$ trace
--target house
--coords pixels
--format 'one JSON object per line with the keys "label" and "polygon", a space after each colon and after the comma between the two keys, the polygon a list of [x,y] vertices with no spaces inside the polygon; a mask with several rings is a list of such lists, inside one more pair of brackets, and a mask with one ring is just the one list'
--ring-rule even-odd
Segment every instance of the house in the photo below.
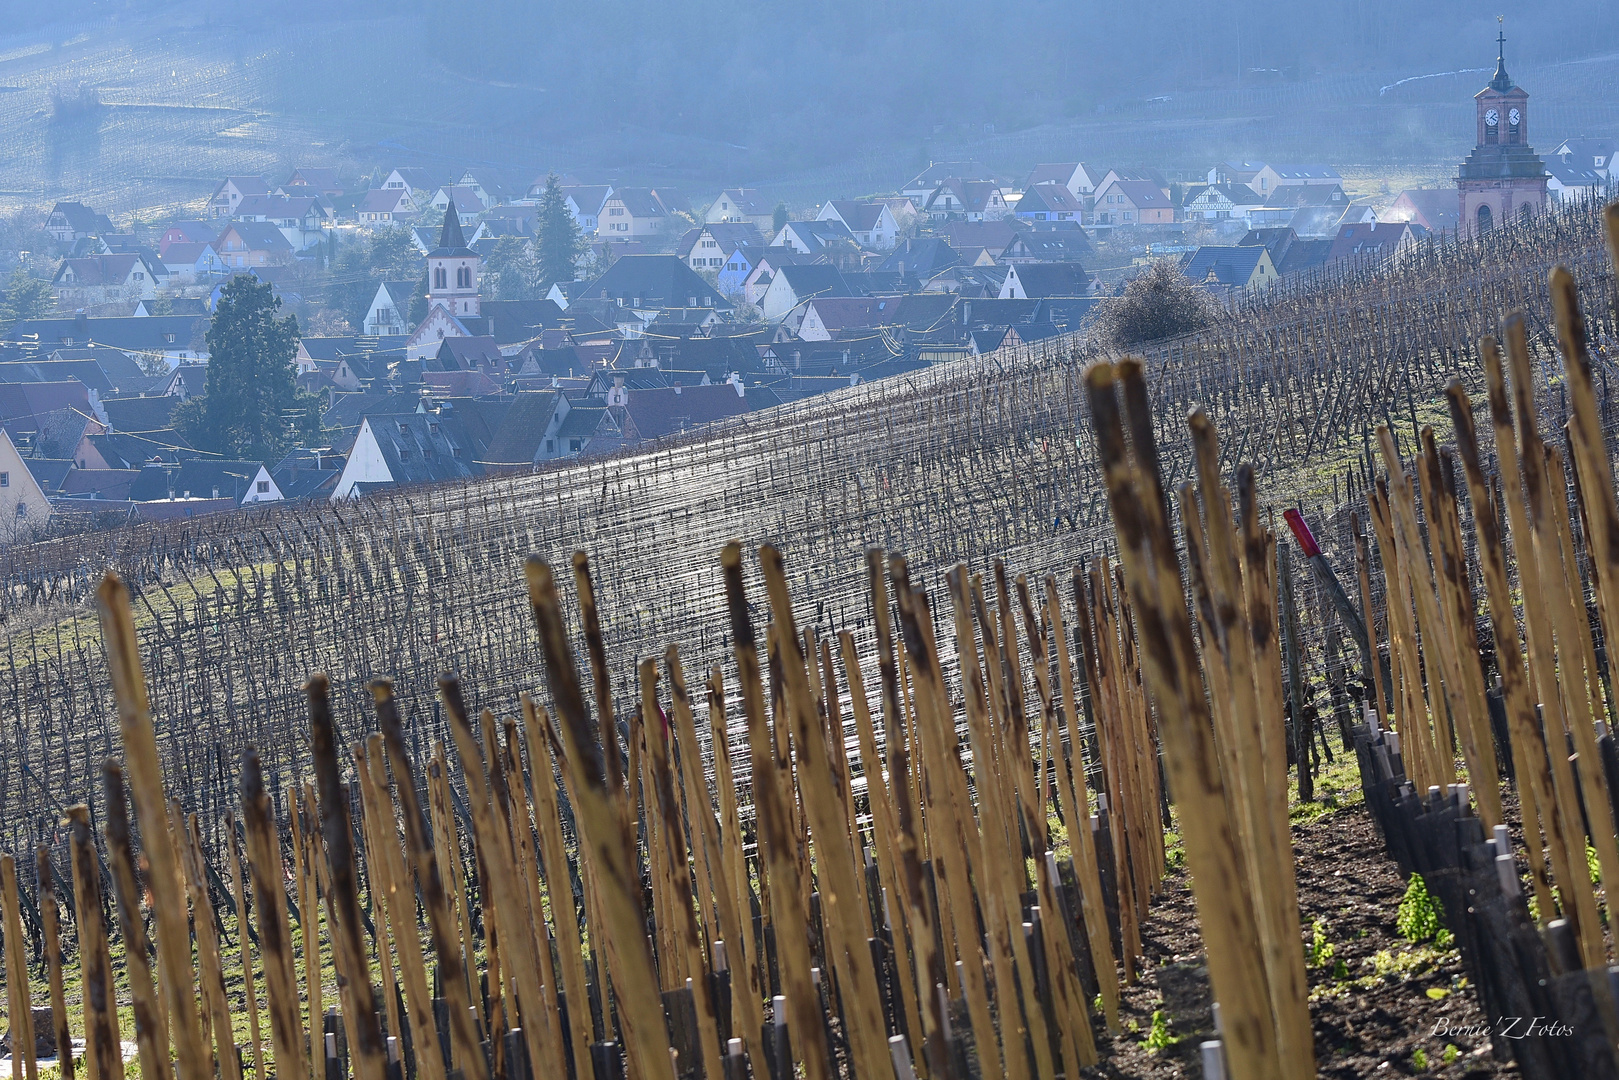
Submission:
{"label": "house", "polygon": [[1082,204],[1094,193],[1098,184],[1106,174],[1085,162],[1041,164],[1036,166],[1024,183],[1024,191],[1041,184],[1053,183],[1062,185]]}
{"label": "house", "polygon": [[209,324],[208,319],[195,316],[165,316],[92,318],[81,315],[19,321],[11,332],[12,339],[43,353],[95,344],[103,345],[131,353],[162,356],[172,365],[183,361],[207,359],[205,337]]}
{"label": "house", "polygon": [[400,167],[391,171],[379,187],[385,190],[401,190],[411,194],[416,191],[431,192],[443,182],[431,170],[417,167]]}
{"label": "house", "polygon": [[178,468],[159,464],[148,464],[142,467],[138,477],[129,487],[127,497],[135,502],[164,501],[175,499],[230,499],[237,507],[257,503],[282,501],[285,497],[266,467],[260,462],[223,460],[201,457],[191,457],[179,463]]}
{"label": "house", "polygon": [[908,274],[920,278],[927,278],[961,262],[960,256],[949,243],[940,237],[907,238],[897,246],[878,267],[878,272],[895,272],[903,276]]}
{"label": "house", "polygon": [[1093,258],[1097,254],[1087,234],[1074,222],[1040,223],[1030,222],[1025,224],[1000,253],[997,262],[1007,265],[1034,262],[1075,262]]}
{"label": "house", "polygon": [[838,222],[864,247],[880,250],[890,250],[897,241],[901,228],[886,204],[840,200],[834,200],[824,204],[816,220]]}
{"label": "house", "polygon": [[1328,254],[1328,263],[1348,259],[1379,261],[1392,258],[1414,247],[1428,232],[1420,226],[1409,222],[1389,223],[1374,223],[1368,224],[1351,224],[1342,226]]}
{"label": "house", "polygon": [[998,178],[978,161],[946,161],[942,162],[932,162],[900,189],[901,195],[909,197],[920,206],[937,191],[946,180],[952,178],[964,181],[978,181],[998,183]]}
{"label": "house", "polygon": [[780,267],[774,274],[770,284],[757,303],[765,319],[773,323],[781,322],[807,301],[816,297],[846,297],[853,294],[837,268],[828,264],[791,264]]}
{"label": "house", "polygon": [[272,194],[245,198],[238,204],[232,220],[269,223],[281,230],[294,252],[302,252],[326,240],[325,230],[333,223],[332,213],[322,198],[315,196],[292,196]]}
{"label": "house", "polygon": [[50,501],[13,443],[9,433],[0,428],[0,543],[20,543],[33,539],[47,524],[52,511]]}
{"label": "house", "polygon": [[1114,179],[1097,190],[1094,212],[1094,224],[1107,226],[1157,224],[1172,224],[1175,219],[1175,209],[1165,191],[1149,180],[1132,180]]}
{"label": "house", "polygon": [[757,189],[724,189],[710,205],[705,215],[705,223],[750,222],[766,237],[774,232],[775,204],[766,199]]}
{"label": "house", "polygon": [[1214,183],[1199,187],[1194,193],[1190,191],[1183,207],[1183,213],[1186,220],[1210,222],[1237,219],[1248,222],[1252,212],[1265,205],[1265,199],[1257,192],[1243,184],[1229,183]]}
{"label": "house", "polygon": [[843,246],[858,246],[857,241],[841,221],[790,221],[772,238],[770,247],[787,247],[804,255],[819,255]]}
{"label": "house", "polygon": [[344,189],[338,178],[337,168],[319,167],[300,167],[295,170],[280,189],[290,194],[305,194],[329,198],[339,197],[344,194]]}
{"label": "house", "polygon": [[477,444],[458,415],[441,411],[365,415],[341,473],[329,499],[334,502],[358,498],[377,489],[401,485],[470,478],[483,474],[483,446]]}
{"label": "house", "polygon": [[234,221],[226,225],[214,246],[227,271],[287,264],[294,258],[294,249],[280,228],[268,222]]}
{"label": "house", "polygon": [[1565,140],[1550,152],[1548,158],[1565,159],[1570,166],[1587,167],[1600,174],[1607,180],[1619,180],[1619,164],[1614,163],[1615,154],[1619,152],[1619,140],[1604,138],[1579,137]]}
{"label": "house", "polygon": [[57,202],[45,221],[44,228],[58,244],[72,244],[91,237],[100,237],[112,233],[114,229],[106,215],[98,213],[81,203],[75,202]]}
{"label": "house", "polygon": [[1014,219],[1003,219],[996,221],[950,221],[940,224],[935,231],[937,236],[943,238],[954,251],[964,256],[969,251],[984,251],[991,262],[999,259],[1002,253],[1019,235],[1021,222]]}
{"label": "house", "polygon": [[345,460],[344,455],[321,449],[299,449],[291,452],[270,471],[272,482],[285,500],[294,500],[327,497],[341,475]]}
{"label": "house", "polygon": [[870,330],[909,331],[930,331],[946,323],[955,301],[952,297],[940,293],[855,297],[815,297],[805,302],[803,316],[797,327],[797,337],[803,341],[828,341]]}
{"label": "house", "polygon": [[1096,189],[1098,193],[1111,184],[1119,181],[1146,182],[1157,188],[1167,197],[1171,192],[1171,186],[1162,173],[1155,169],[1147,168],[1137,168],[1133,169],[1113,169],[1108,171],[1097,185]]}
{"label": "house", "polygon": [[239,204],[245,198],[270,194],[270,186],[261,176],[229,176],[222,181],[208,200],[206,215],[209,220],[228,219],[233,217]]}
{"label": "house", "polygon": [[1561,202],[1592,198],[1607,191],[1609,184],[1607,173],[1583,164],[1583,159],[1576,159],[1572,154],[1565,158],[1548,157],[1545,162],[1547,177],[1547,192],[1552,199]]}
{"label": "house", "polygon": [[935,221],[961,220],[966,221],[998,220],[1007,216],[1008,208],[1003,192],[998,183],[987,180],[973,180],[951,177],[945,179],[923,202],[922,211]]}
{"label": "house", "polygon": [[1016,204],[1014,213],[1017,218],[1034,221],[1082,221],[1084,207],[1082,200],[1061,183],[1042,183],[1027,188]]}
{"label": "house", "polygon": [[[700,272],[711,271],[717,274],[726,267],[727,262],[739,248],[760,248],[764,246],[764,240],[757,227],[750,221],[740,222],[712,223],[687,231],[676,244],[675,253],[693,269]],[[750,270],[753,263],[749,260],[747,264]]]}
{"label": "house", "polygon": [[225,273],[225,264],[211,243],[198,243],[185,242],[168,244],[163,250],[162,263],[171,281],[180,285],[189,284]]}
{"label": "house", "polygon": [[457,209],[461,227],[465,229],[476,227],[478,218],[488,207],[476,190],[468,186],[453,185],[442,187],[436,191],[428,203],[434,209],[444,213],[453,204]]}
{"label": "house", "polygon": [[566,454],[558,445],[557,433],[568,415],[572,403],[566,394],[555,390],[521,391],[514,395],[484,453],[485,467],[491,472],[518,472]]}
{"label": "house", "polygon": [[1029,263],[1010,266],[998,299],[1044,299],[1052,297],[1087,297],[1094,293],[1094,278],[1078,262],[1059,263]]}
{"label": "house", "polygon": [[357,205],[355,212],[357,224],[369,228],[378,228],[401,224],[406,220],[415,216],[417,210],[411,191],[401,188],[381,188],[368,190]]}
{"label": "house", "polygon": [[581,299],[610,301],[618,307],[652,310],[674,308],[707,308],[722,312],[731,310],[732,305],[677,255],[627,255],[620,258],[584,289]]}
{"label": "house", "polygon": [[1431,233],[1456,232],[1460,222],[1458,188],[1452,187],[1405,189],[1379,217],[1384,222],[1410,222],[1420,225]]}
{"label": "house", "polygon": [[1280,278],[1267,247],[1256,246],[1204,246],[1185,255],[1181,266],[1182,272],[1194,283],[1213,290],[1229,292],[1267,287]]}
{"label": "house", "polygon": [[155,298],[158,275],[143,256],[136,254],[117,254],[63,260],[51,284],[56,292],[60,306],[70,309]]}
{"label": "house", "polygon": [[573,185],[561,187],[569,213],[585,234],[596,234],[599,229],[599,216],[602,206],[613,191],[612,185]]}
{"label": "house", "polygon": [[1302,185],[1342,186],[1342,177],[1335,169],[1324,165],[1275,165],[1254,161],[1223,162],[1208,172],[1208,184],[1242,184],[1267,197],[1280,187]]}
{"label": "house", "polygon": [[420,282],[412,281],[385,281],[380,283],[363,322],[363,332],[369,336],[401,335],[408,333],[410,305]]}
{"label": "house", "polygon": [[1278,275],[1284,278],[1313,270],[1325,264],[1333,243],[1331,240],[1303,239],[1291,227],[1252,229],[1239,240],[1238,246],[1262,246],[1269,251],[1272,264]]}
{"label": "house", "polygon": [[160,255],[166,255],[168,246],[175,243],[211,243],[217,239],[218,231],[215,226],[203,221],[181,221],[170,224],[159,237],[157,248]]}
{"label": "house", "polygon": [[625,188],[614,189],[604,201],[598,216],[598,234],[615,239],[638,239],[660,236],[668,229],[669,211],[651,188]]}
{"label": "house", "polygon": [[623,391],[619,422],[626,443],[638,443],[672,437],[702,426],[746,413],[752,407],[741,381],[685,386],[678,383],[670,386],[629,389]]}

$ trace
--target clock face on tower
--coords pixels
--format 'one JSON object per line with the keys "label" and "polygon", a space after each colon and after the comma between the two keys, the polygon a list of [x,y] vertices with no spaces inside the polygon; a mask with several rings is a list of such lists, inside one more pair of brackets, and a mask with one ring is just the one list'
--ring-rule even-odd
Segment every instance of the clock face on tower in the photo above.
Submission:
{"label": "clock face on tower", "polygon": [[1493,127],[1497,126],[1499,122],[1499,115],[1498,111],[1492,108],[1485,113],[1485,121],[1488,126]]}
{"label": "clock face on tower", "polygon": [[1521,114],[1518,109],[1514,108],[1508,112],[1508,120],[1511,125],[1516,126],[1520,123],[1521,118]]}

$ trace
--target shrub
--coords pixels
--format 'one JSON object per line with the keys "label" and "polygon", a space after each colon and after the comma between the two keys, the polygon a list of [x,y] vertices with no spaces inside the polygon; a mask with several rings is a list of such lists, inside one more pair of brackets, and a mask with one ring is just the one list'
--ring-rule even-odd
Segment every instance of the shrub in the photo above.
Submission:
{"label": "shrub", "polygon": [[1121,296],[1108,298],[1098,304],[1092,326],[1093,333],[1100,344],[1118,350],[1195,331],[1212,325],[1221,314],[1221,306],[1207,291],[1192,283],[1173,261],[1163,260],[1130,282]]}
{"label": "shrub", "polygon": [[1437,899],[1429,893],[1421,876],[1413,874],[1397,911],[1396,924],[1397,931],[1410,942],[1417,943],[1433,940],[1438,947],[1447,947],[1452,936],[1441,925],[1442,908]]}

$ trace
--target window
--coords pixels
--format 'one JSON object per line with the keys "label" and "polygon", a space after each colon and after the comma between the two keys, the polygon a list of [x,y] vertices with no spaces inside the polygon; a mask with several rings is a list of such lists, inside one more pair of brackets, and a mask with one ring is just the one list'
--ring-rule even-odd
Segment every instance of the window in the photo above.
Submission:
{"label": "window", "polygon": [[442,267],[434,268],[434,285],[435,289],[443,289],[447,288],[447,271]]}
{"label": "window", "polygon": [[256,482],[256,488],[257,492],[263,494],[268,493],[269,489],[269,481],[265,480],[261,480]]}
{"label": "window", "polygon": [[16,507],[16,518],[26,518],[28,513],[26,504],[19,502]]}
{"label": "window", "polygon": [[571,439],[569,448],[571,453],[577,453],[581,451],[582,447],[582,440],[578,439]]}
{"label": "window", "polygon": [[458,268],[457,273],[457,287],[463,289],[471,287],[472,272],[470,267],[463,266]]}
{"label": "window", "polygon": [[9,472],[0,472],[0,488],[9,487]]}

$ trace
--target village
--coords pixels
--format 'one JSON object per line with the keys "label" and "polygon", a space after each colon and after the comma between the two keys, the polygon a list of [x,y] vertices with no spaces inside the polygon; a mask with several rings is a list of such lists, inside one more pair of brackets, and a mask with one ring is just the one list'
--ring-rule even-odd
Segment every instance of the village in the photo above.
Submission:
{"label": "village", "polygon": [[[1229,160],[1173,181],[1157,169],[1046,162],[1015,176],[978,161],[935,161],[887,193],[792,206],[752,187],[698,193],[472,168],[395,167],[354,178],[329,167],[297,167],[284,177],[225,176],[190,219],[118,224],[83,202],[59,201],[39,223],[37,251],[20,253],[0,315],[8,325],[0,352],[0,520],[7,540],[307,499],[353,500],[384,488],[526,471],[674,439],[714,423],[947,361],[1083,333],[1101,306],[1156,266],[1226,309],[1265,292],[1399,259],[1422,244],[1492,228],[1494,218],[1602,196],[1619,177],[1613,138],[1569,137],[1539,156],[1529,145],[1527,97],[1501,64],[1459,185],[1392,190],[1385,180],[1350,183],[1331,165]],[[296,316],[295,398],[308,420],[264,445],[266,460],[239,459],[190,439],[176,411],[208,389],[210,322],[230,281],[250,277],[277,311]]]}

